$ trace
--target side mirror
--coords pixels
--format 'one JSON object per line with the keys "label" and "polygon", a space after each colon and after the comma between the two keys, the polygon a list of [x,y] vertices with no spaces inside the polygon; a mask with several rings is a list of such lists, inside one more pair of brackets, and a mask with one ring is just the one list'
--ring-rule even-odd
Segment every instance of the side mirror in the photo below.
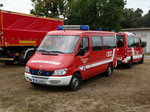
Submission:
{"label": "side mirror", "polygon": [[83,48],[81,48],[79,52],[78,51],[77,56],[84,56],[85,54],[85,49]]}
{"label": "side mirror", "polygon": [[146,47],[146,42],[141,42],[140,45],[142,47]]}

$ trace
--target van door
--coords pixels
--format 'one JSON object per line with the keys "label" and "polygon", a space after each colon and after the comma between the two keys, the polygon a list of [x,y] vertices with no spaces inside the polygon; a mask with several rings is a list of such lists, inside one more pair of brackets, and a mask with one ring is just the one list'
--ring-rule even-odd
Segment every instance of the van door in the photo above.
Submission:
{"label": "van door", "polygon": [[91,57],[90,61],[91,61],[88,67],[86,68],[89,68],[89,72],[90,71],[92,76],[98,74],[99,74],[105,71],[104,68],[104,62],[103,64],[104,60],[104,52],[102,42],[102,37],[100,36],[91,36],[91,46],[92,50],[91,48],[90,59]]}
{"label": "van door", "polygon": [[89,48],[90,44],[89,37],[88,36],[84,36],[81,41],[79,45],[79,48],[78,53],[80,49],[84,49],[85,51],[85,52],[84,56],[77,55],[75,59],[74,65],[77,67],[79,67],[79,68],[82,72],[82,78],[85,79],[89,77],[90,76],[90,72],[89,71],[86,67],[90,62],[90,46]]}

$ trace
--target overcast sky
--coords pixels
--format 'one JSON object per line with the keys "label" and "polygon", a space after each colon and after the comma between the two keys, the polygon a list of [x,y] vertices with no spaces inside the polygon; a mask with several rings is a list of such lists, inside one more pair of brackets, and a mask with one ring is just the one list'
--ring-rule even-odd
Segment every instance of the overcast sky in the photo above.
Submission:
{"label": "overcast sky", "polygon": [[[19,12],[21,13],[25,13],[29,14],[30,13],[30,9],[31,9],[33,8],[31,4],[31,0],[0,0],[0,3],[3,3],[4,7],[0,8],[4,10]],[[150,0],[127,0],[127,4],[126,7],[129,8],[135,8],[133,9],[141,8],[144,12],[145,15],[148,11],[149,9],[150,11]]]}

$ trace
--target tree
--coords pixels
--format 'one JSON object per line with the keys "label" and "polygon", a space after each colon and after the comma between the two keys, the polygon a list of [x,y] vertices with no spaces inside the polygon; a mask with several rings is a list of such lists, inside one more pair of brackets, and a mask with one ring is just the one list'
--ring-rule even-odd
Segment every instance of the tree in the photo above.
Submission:
{"label": "tree", "polygon": [[61,18],[59,17],[65,18],[65,11],[68,4],[71,0],[31,0],[32,2],[33,7],[34,5],[34,9],[31,10],[30,13],[36,15],[48,17],[50,17]]}
{"label": "tree", "polygon": [[125,4],[124,0],[32,0],[32,4],[34,7],[35,8],[31,10],[31,14],[42,16],[59,18],[62,17],[65,19],[65,23],[68,24],[85,24],[90,25],[92,29],[95,29],[102,28],[105,30],[113,30],[113,29],[117,30],[117,31],[121,29],[120,23],[124,20],[123,13],[124,6]]}
{"label": "tree", "polygon": [[150,9],[149,12],[143,16],[142,21],[142,26],[145,27],[150,27]]}
{"label": "tree", "polygon": [[123,27],[126,28],[135,28],[143,26],[142,25],[141,21],[142,19],[142,13],[143,13],[142,9],[139,9],[139,8],[136,10],[135,10],[132,8],[126,9],[128,8],[124,9],[124,14],[125,20],[122,24]]}
{"label": "tree", "polygon": [[106,30],[113,30],[113,29],[117,30],[117,31],[121,29],[120,24],[123,20],[123,11],[125,3],[124,0],[75,0],[75,1],[71,3],[70,9],[68,13],[67,14],[67,19],[66,23],[69,24],[86,24],[90,25],[92,29],[104,28],[102,29]]}

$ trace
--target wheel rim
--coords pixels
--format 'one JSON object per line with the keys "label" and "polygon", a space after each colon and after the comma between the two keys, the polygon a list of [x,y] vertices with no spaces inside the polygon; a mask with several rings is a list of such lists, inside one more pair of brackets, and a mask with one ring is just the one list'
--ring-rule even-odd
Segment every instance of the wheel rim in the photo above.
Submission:
{"label": "wheel rim", "polygon": [[79,79],[77,78],[73,78],[72,83],[75,88],[78,87],[79,83]]}

